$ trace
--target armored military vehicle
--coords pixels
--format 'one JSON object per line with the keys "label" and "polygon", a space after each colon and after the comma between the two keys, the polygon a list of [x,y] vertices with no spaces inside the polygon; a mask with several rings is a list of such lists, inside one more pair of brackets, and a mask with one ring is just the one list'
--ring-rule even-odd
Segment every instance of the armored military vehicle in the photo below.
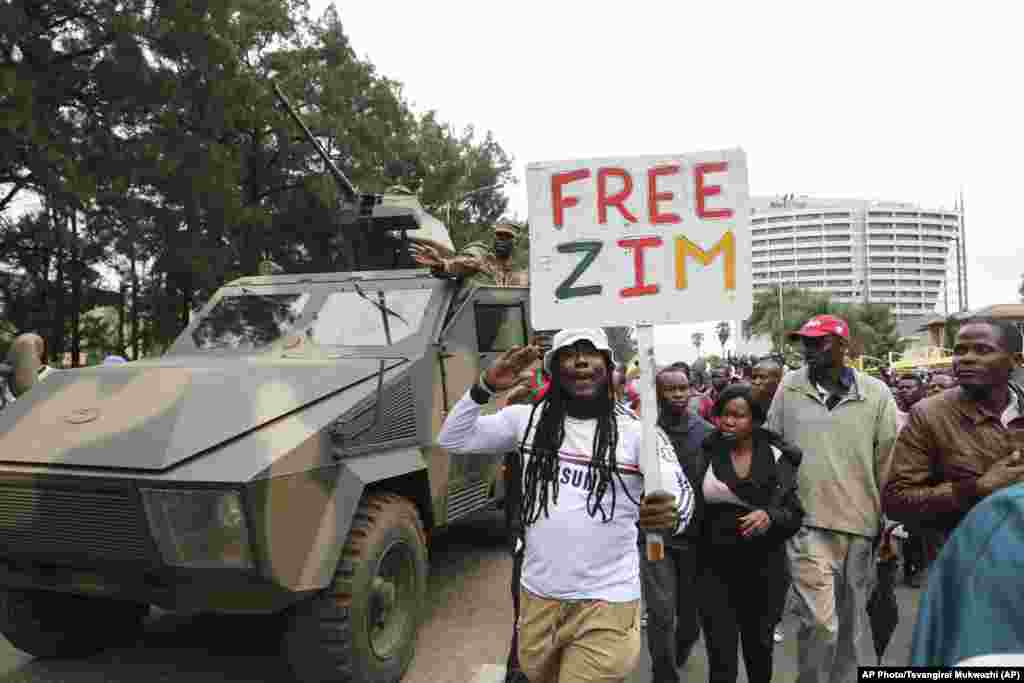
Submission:
{"label": "armored military vehicle", "polygon": [[426,584],[428,537],[450,523],[496,502],[495,472],[501,457],[450,455],[435,444],[446,411],[497,353],[529,339],[526,289],[467,288],[418,270],[291,276],[255,276],[234,281],[217,292],[165,355],[157,359],[56,373],[0,413],[0,586],[5,590],[0,611],[0,631],[17,648],[40,657],[82,657],[137,631],[150,605],[188,612],[285,613],[284,651],[299,681],[397,681],[411,659]]}
{"label": "armored military vehicle", "polygon": [[216,293],[163,356],[150,360],[56,373],[0,412],[0,631],[16,648],[40,657],[79,657],[117,643],[138,631],[152,604],[171,611],[280,614],[284,617],[283,651],[298,681],[397,682],[412,658],[427,582],[428,538],[455,521],[493,504],[502,496],[496,475],[502,456],[455,456],[437,447],[436,439],[446,412],[498,353],[529,340],[527,289],[469,287],[408,266],[405,232],[433,226],[435,243],[447,239],[411,196],[397,199],[354,195],[356,221],[364,239],[361,264],[388,266],[343,273],[258,275],[235,280]]}

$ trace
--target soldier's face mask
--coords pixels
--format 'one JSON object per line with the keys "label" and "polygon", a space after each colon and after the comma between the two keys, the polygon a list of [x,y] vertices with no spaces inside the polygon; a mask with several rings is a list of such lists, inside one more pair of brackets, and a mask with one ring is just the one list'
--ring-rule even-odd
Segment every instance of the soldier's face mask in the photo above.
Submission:
{"label": "soldier's face mask", "polygon": [[514,241],[506,236],[500,235],[495,237],[494,246],[494,252],[497,257],[504,258],[511,256],[514,246]]}

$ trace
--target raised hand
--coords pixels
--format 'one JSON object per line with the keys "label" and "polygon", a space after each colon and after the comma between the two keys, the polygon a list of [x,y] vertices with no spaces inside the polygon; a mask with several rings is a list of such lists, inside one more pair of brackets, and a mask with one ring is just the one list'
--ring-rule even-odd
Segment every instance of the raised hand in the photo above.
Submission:
{"label": "raised hand", "polygon": [[523,384],[521,383],[516,386],[505,396],[506,405],[526,404],[530,401],[531,387],[527,384]]}
{"label": "raised hand", "polygon": [[436,248],[423,244],[413,244],[411,249],[414,260],[420,265],[434,269],[443,269],[444,262]]}
{"label": "raised hand", "polygon": [[541,350],[535,346],[515,346],[499,356],[487,371],[485,379],[489,386],[496,391],[503,391],[519,383],[521,372],[541,356]]}

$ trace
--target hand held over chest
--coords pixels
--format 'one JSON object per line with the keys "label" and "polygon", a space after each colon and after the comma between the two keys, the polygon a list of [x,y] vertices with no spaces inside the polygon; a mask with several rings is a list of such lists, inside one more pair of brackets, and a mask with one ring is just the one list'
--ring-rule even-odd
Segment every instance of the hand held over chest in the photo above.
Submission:
{"label": "hand held over chest", "polygon": [[977,484],[979,494],[983,497],[987,496],[996,491],[1018,482],[1024,479],[1024,458],[1019,450],[1018,450],[992,464],[989,468],[978,480]]}
{"label": "hand held over chest", "polygon": [[759,509],[751,512],[739,518],[739,530],[742,537],[747,538],[765,533],[771,525],[771,519],[767,512]]}

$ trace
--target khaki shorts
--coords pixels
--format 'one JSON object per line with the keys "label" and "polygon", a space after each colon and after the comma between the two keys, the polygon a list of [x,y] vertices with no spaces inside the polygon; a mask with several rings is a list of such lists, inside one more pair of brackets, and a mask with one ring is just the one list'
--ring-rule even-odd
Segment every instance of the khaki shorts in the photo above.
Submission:
{"label": "khaki shorts", "polygon": [[518,654],[521,668],[531,683],[583,683],[593,681],[623,681],[636,668],[641,646],[640,620],[641,609],[639,600],[622,603],[613,603],[597,600],[581,600],[569,601],[546,599],[521,589],[521,608],[518,626]]}

